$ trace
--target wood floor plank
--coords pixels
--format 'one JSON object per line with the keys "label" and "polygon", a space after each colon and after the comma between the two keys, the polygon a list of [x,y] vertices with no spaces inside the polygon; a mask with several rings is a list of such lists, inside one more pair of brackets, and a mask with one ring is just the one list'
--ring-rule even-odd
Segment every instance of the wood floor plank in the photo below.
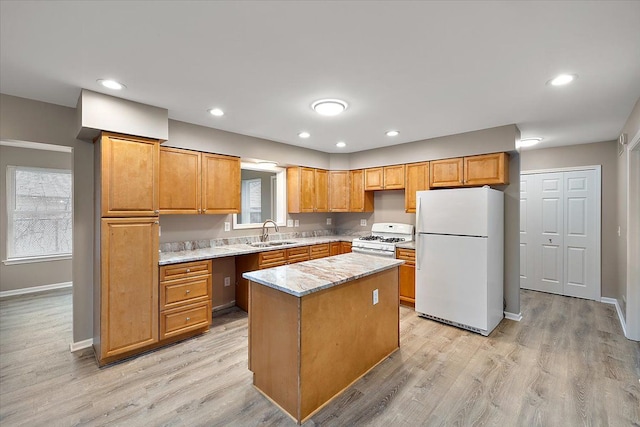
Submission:
{"label": "wood floor plank", "polygon": [[[524,425],[531,426],[569,425],[640,426],[640,344],[624,339],[612,305],[530,291],[521,291],[522,322],[504,320],[488,338],[419,317],[410,308],[401,308],[401,348],[306,422],[308,426]],[[68,290],[0,300],[0,424],[4,425],[165,426],[295,426],[293,421],[252,386],[252,374],[247,368],[247,314],[233,308],[214,318],[210,333],[107,367],[97,368],[91,349],[70,353],[67,346],[71,339],[71,295]]]}

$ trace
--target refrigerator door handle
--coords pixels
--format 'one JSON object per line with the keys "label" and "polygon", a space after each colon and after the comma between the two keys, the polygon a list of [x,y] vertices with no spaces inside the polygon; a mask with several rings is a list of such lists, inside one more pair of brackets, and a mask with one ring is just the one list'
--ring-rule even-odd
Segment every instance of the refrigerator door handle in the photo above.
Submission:
{"label": "refrigerator door handle", "polygon": [[420,217],[421,211],[421,198],[417,194],[416,199],[417,204],[416,209],[416,224],[415,229],[416,237],[418,233],[422,232],[421,225],[421,215]]}
{"label": "refrigerator door handle", "polygon": [[422,253],[420,248],[421,244],[421,240],[425,237],[421,234],[417,234],[416,237],[416,253],[415,251],[416,259],[416,270],[421,270],[421,255]]}

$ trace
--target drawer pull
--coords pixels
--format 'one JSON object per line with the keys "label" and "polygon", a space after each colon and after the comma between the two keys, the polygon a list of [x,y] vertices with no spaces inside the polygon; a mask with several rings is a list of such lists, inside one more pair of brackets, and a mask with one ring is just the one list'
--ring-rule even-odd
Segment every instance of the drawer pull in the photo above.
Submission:
{"label": "drawer pull", "polygon": [[190,321],[190,317],[187,317],[186,320],[187,322]]}
{"label": "drawer pull", "polygon": [[188,288],[186,291],[186,294],[189,294],[190,292],[190,291]]}
{"label": "drawer pull", "polygon": [[190,273],[191,269],[190,271],[190,268],[187,268],[186,271],[188,273]]}

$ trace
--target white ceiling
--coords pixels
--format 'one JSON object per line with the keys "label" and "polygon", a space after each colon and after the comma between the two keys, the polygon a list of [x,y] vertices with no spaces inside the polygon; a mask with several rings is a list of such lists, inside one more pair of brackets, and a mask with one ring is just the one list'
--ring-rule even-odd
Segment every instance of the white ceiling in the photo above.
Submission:
{"label": "white ceiling", "polygon": [[[4,1],[0,1],[0,89],[2,93],[75,107],[81,87],[168,109],[169,118],[328,152],[350,152],[515,123],[524,137],[543,136],[541,147],[586,143],[616,139],[640,94],[640,1],[450,2],[353,1],[333,2],[218,1],[214,2],[142,1]],[[321,98],[341,98],[349,103],[348,111],[334,118],[321,117],[311,110],[310,103]],[[544,83],[559,73],[578,73],[579,79],[567,87],[551,87]],[[115,93],[96,85],[99,78],[113,78],[127,85],[125,90]],[[218,106],[227,112],[222,118],[213,118],[206,111]],[[400,135],[392,139],[383,134],[390,129],[399,129]],[[301,141],[296,133],[309,130],[311,138]],[[348,144],[343,150],[334,145],[341,139]]]}

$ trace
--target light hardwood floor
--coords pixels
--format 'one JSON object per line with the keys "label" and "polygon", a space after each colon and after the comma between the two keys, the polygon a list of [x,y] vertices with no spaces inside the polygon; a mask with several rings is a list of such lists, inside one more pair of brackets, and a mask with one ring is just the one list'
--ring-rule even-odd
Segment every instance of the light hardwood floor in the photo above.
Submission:
{"label": "light hardwood floor", "polygon": [[[350,426],[458,426],[485,425],[508,426],[640,426],[640,344],[624,339],[612,305],[522,290],[523,322],[503,321],[488,338],[417,317],[412,310],[401,308],[401,349],[310,419],[305,425]],[[292,421],[251,386],[251,374],[247,369],[247,314],[235,309],[215,318],[210,333],[103,369],[97,368],[91,350],[70,354],[68,345],[71,339],[71,294],[61,291],[35,296],[10,298],[0,301],[0,422],[3,426],[26,425],[228,426],[293,425]]]}

